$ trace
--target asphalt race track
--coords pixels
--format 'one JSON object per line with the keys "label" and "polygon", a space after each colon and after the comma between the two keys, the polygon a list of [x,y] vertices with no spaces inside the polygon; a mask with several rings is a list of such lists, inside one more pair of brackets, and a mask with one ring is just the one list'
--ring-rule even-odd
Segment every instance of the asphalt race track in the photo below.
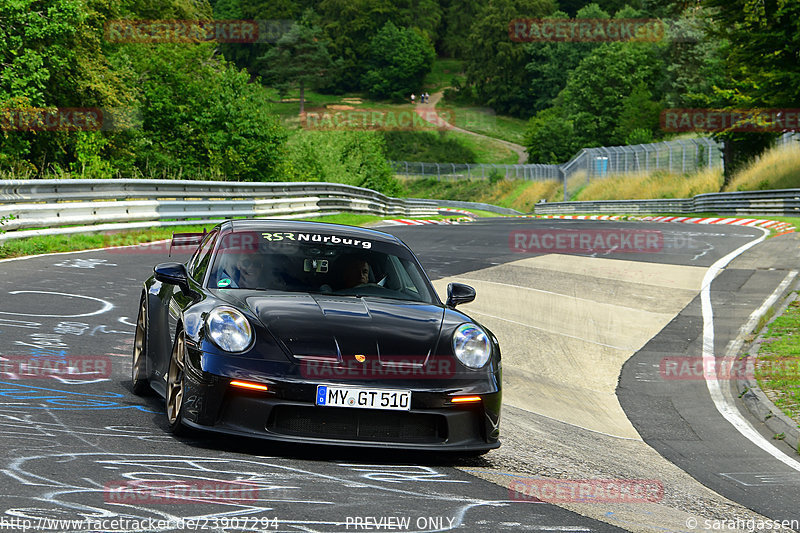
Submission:
{"label": "asphalt race track", "polygon": [[[316,447],[280,446],[262,441],[211,436],[178,439],[168,435],[162,400],[136,397],[130,390],[130,359],[140,286],[155,264],[168,260],[166,244],[45,256],[0,262],[0,353],[6,365],[0,384],[3,483],[0,493],[0,531],[451,531],[703,531],[703,519],[800,519],[800,471],[749,441],[718,412],[703,379],[663,379],[658,366],[664,357],[698,357],[704,341],[700,289],[704,274],[720,258],[764,234],[761,230],[743,227],[504,219],[462,225],[382,228],[402,238],[417,254],[442,295],[442,283],[460,278],[478,288],[478,300],[464,309],[499,335],[509,381],[501,448],[477,459]],[[786,279],[798,259],[793,235],[759,244],[723,269],[710,288],[714,318],[714,354],[722,354],[755,309]],[[650,479],[663,489],[657,502],[564,500],[554,504],[531,500],[508,488],[518,479]],[[531,248],[531,236],[563,231],[596,234],[635,232],[658,237],[656,245],[638,249],[560,250],[558,255]],[[100,378],[55,373],[22,380],[12,371],[16,362],[43,356],[77,361]],[[113,488],[139,481],[195,487],[197,491],[168,497],[122,495]]]}

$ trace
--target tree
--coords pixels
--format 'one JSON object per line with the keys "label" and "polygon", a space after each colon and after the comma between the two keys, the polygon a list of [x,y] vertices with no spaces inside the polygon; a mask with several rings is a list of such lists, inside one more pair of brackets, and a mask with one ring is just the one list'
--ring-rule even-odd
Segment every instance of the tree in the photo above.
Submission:
{"label": "tree", "polygon": [[219,179],[251,181],[273,181],[283,176],[287,132],[275,115],[271,113],[265,89],[259,84],[250,82],[250,75],[222,59],[215,59],[213,45],[163,45],[158,45],[158,54],[142,48],[130,57],[138,75],[138,83],[141,92],[142,130],[136,141],[135,157],[138,169],[154,168],[173,175],[182,173],[192,177],[206,177],[210,175]]}
{"label": "tree", "polygon": [[723,42],[717,39],[709,39],[705,37],[702,16],[698,15],[698,10],[688,10],[674,20],[667,30],[667,47],[665,51],[666,75],[664,80],[663,101],[667,108],[702,107],[709,97],[714,94],[714,86],[721,87],[725,85],[725,58],[722,48]]}
{"label": "tree", "polygon": [[322,37],[320,28],[306,26],[301,24],[294,24],[290,30],[278,40],[275,47],[268,51],[260,60],[264,65],[261,71],[266,80],[274,83],[283,89],[293,86],[299,87],[300,93],[300,114],[304,113],[305,87],[314,88],[325,83],[325,78],[333,67],[333,63],[327,48],[327,43]]}
{"label": "tree", "polygon": [[[16,0],[0,0],[0,65],[0,109],[15,109],[69,107],[114,107],[130,101],[134,92],[123,83],[105,54],[102,28],[104,21],[119,16],[118,6],[109,0]],[[65,169],[80,158],[80,149],[99,149],[102,143],[85,143],[80,146],[75,142],[78,137],[65,132],[49,131],[35,133],[24,131],[0,132],[0,167],[39,173],[51,166]]]}
{"label": "tree", "polygon": [[650,43],[630,43],[614,42],[601,44],[571,72],[566,86],[558,98],[567,114],[574,123],[576,134],[585,146],[614,144],[618,139],[620,118],[625,107],[626,99],[630,98],[635,89],[642,86],[636,98],[640,101],[650,101],[647,93],[656,86],[663,68],[658,49]]}
{"label": "tree", "polygon": [[[709,39],[716,39],[722,43],[725,60],[725,83],[712,88],[713,92],[707,99],[708,106],[716,105],[730,109],[777,108],[795,108],[800,100],[800,63],[796,52],[800,47],[800,2],[785,0],[765,0],[757,3],[747,0],[706,0],[707,20],[706,33]],[[728,185],[734,172],[769,146],[776,133],[744,133],[728,132],[716,136],[724,140],[725,178],[723,188]]]}
{"label": "tree", "polygon": [[574,123],[564,114],[561,108],[550,108],[539,112],[529,120],[525,137],[525,145],[527,149],[529,163],[546,164],[560,164],[566,162],[571,157],[583,146],[576,142]]}
{"label": "tree", "polygon": [[765,0],[757,3],[747,0],[707,0],[705,4],[712,8],[707,12],[709,19],[708,36],[724,39],[727,43],[729,73],[733,79],[753,81],[746,90],[747,96],[755,99],[763,105],[782,106],[796,105],[800,98],[800,63],[797,58],[800,47],[800,3],[788,0]]}
{"label": "tree", "polygon": [[389,20],[371,41],[368,62],[368,69],[362,79],[362,83],[367,92],[374,98],[391,98],[402,100],[407,94],[419,91],[425,76],[431,69],[435,56],[435,50],[427,38],[410,28],[398,28]]}
{"label": "tree", "polygon": [[[582,59],[591,53],[599,44],[594,42],[532,42],[525,46],[529,59],[524,68],[531,78],[527,86],[530,92],[531,113],[550,107],[558,94],[566,85],[570,72],[576,68]],[[579,10],[575,18],[579,19],[583,18],[604,19],[609,18],[609,14],[601,9],[595,4],[590,4]],[[557,11],[545,18],[559,19],[568,18],[568,13]]]}
{"label": "tree", "polygon": [[290,139],[292,167],[296,178],[303,181],[323,181],[341,183],[373,189],[388,195],[397,194],[399,186],[386,158],[384,141],[379,132],[365,131],[335,131],[331,132],[309,131],[300,131]]}
{"label": "tree", "polygon": [[105,22],[122,18],[137,20],[153,18],[203,20],[211,17],[210,5],[204,0],[0,0],[0,28],[4,36],[0,43],[0,109],[49,108],[100,108],[104,114],[104,127],[110,115],[118,125],[125,111],[136,111],[135,127],[121,131],[0,131],[0,168],[26,173],[71,172],[87,177],[176,176],[249,180],[283,180],[289,173],[286,150],[287,131],[271,111],[266,90],[259,84],[250,82],[250,76],[219,57],[215,43],[119,43],[105,37]]}
{"label": "tree", "polygon": [[367,67],[365,61],[369,56],[370,41],[389,20],[399,27],[417,29],[432,42],[437,42],[442,12],[438,0],[321,0],[314,7],[320,17],[323,30],[331,42],[330,50],[333,57],[342,60],[341,74],[335,81],[335,90],[362,90],[360,84]]}
{"label": "tree", "polygon": [[477,0],[451,0],[445,10],[443,22],[444,27],[437,48],[446,55],[457,58],[465,58],[468,50],[468,39],[471,26],[481,7],[481,2]]}
{"label": "tree", "polygon": [[274,45],[280,37],[290,29],[293,22],[299,20],[313,21],[314,15],[308,12],[314,0],[217,0],[214,4],[214,19],[219,20],[254,20],[259,21],[259,33],[257,42],[249,43],[219,43],[219,50],[226,58],[255,75],[260,71],[258,59],[266,54]]}
{"label": "tree", "polygon": [[[632,6],[637,9],[642,7],[643,3],[642,0],[596,0],[590,3],[585,0],[560,0],[559,5],[560,9],[566,12],[571,16],[575,16],[583,9],[589,6],[593,6],[606,12],[614,14],[628,6]],[[674,3],[674,0],[659,0],[665,2]],[[644,3],[652,2],[654,0],[644,0]]]}
{"label": "tree", "polygon": [[525,45],[511,40],[508,33],[509,23],[516,18],[540,18],[554,11],[554,3],[550,0],[496,0],[484,4],[470,30],[466,63],[465,67],[468,84],[473,85],[482,105],[494,108],[497,112],[519,116],[530,116],[531,107],[528,88],[530,77],[524,68],[528,61]]}
{"label": "tree", "polygon": [[[631,93],[623,99],[612,141],[613,144],[639,144],[643,142],[651,142],[659,128],[661,105],[653,100],[652,93],[648,90],[644,81],[640,81],[633,89]],[[627,142],[633,140],[637,142]]]}

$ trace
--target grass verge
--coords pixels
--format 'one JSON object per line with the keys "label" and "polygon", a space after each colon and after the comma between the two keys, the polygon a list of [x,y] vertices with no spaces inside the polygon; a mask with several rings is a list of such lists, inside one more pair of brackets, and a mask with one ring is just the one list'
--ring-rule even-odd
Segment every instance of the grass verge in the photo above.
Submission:
{"label": "grass verge", "polygon": [[524,146],[527,124],[526,120],[508,116],[498,115],[492,110],[488,108],[474,107],[452,106],[449,103],[437,106],[437,110],[451,108],[451,116],[455,117],[455,126],[473,132]]}
{"label": "grass verge", "polygon": [[475,162],[489,164],[517,164],[518,160],[517,153],[505,145],[494,140],[489,140],[465,133],[451,131],[446,133],[459,141],[463,146],[475,153]]}
{"label": "grass verge", "polygon": [[782,315],[778,316],[768,327],[758,351],[755,367],[755,376],[761,389],[771,401],[800,426],[800,351],[798,347],[800,339],[800,301],[793,300]]}
{"label": "grass verge", "polygon": [[613,175],[605,178],[591,180],[576,196],[575,200],[593,200],[656,199],[689,198],[702,193],[718,192],[724,180],[721,169],[705,169],[697,173],[688,175],[681,175],[658,171],[651,173]]}
{"label": "grass verge", "polygon": [[432,178],[416,179],[412,178],[408,179],[401,178],[402,191],[400,195],[406,197],[454,200],[480,202],[511,208],[524,213],[532,211],[535,204],[540,200],[555,201],[561,198],[563,194],[561,184],[555,181],[497,180],[449,180],[445,179],[439,180]]}
{"label": "grass verge", "polygon": [[463,69],[464,60],[455,59],[436,59],[433,64],[432,69],[426,76],[423,83],[425,92],[435,92],[452,85],[454,77],[464,84],[466,78]]}
{"label": "grass verge", "polygon": [[[516,153],[501,143],[479,138],[465,133],[450,131],[440,135],[434,125],[420,126],[414,119],[414,108],[408,103],[397,103],[373,101],[360,94],[328,95],[306,90],[305,111],[316,113],[313,120],[309,118],[309,127],[324,129],[337,125],[344,128],[365,129],[365,123],[385,124],[385,131],[379,127],[369,128],[386,135],[389,146],[388,159],[413,161],[506,164],[516,164],[518,160]],[[509,117],[496,117],[488,110],[454,106],[447,106],[452,115],[460,119],[455,122],[459,127],[515,143],[524,135],[525,122]],[[294,135],[302,128],[299,113],[299,91],[291,90],[282,100],[277,91],[272,90],[272,111],[280,116],[282,122]],[[404,129],[403,124],[417,124],[413,130]],[[441,71],[449,70],[445,64]],[[452,155],[455,151],[456,160],[452,160]]]}
{"label": "grass verge", "polygon": [[[171,238],[174,232],[201,232],[210,229],[215,224],[191,225],[121,231],[112,233],[77,234],[41,236],[8,240],[0,243],[0,259],[10,258],[50,253],[67,252],[103,248],[115,246],[127,246],[157,241]],[[345,213],[330,216],[306,218],[302,220],[334,223],[361,226],[386,220],[386,217]],[[455,216],[432,216],[425,219],[446,219],[459,218]]]}
{"label": "grass verge", "polygon": [[789,145],[772,149],[768,151],[737,173],[726,188],[725,191],[740,191],[795,188],[800,187],[800,143],[795,142]]}

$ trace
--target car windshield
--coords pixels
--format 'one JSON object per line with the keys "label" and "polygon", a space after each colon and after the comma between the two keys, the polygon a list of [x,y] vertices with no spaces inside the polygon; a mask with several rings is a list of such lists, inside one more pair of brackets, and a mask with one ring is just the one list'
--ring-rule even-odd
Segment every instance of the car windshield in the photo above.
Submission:
{"label": "car windshield", "polygon": [[228,289],[242,289],[329,294],[341,296],[390,298],[430,303],[435,300],[430,285],[412,255],[403,247],[386,243],[331,234],[289,231],[273,232],[257,232],[247,231],[227,233],[220,241],[208,282],[209,288]]}

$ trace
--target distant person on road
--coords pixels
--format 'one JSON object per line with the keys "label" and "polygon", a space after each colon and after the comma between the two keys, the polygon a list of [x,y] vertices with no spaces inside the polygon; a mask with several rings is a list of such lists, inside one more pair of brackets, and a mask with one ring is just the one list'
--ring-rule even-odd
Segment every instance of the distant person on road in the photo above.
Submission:
{"label": "distant person on road", "polygon": [[410,99],[411,97],[411,102],[413,106],[415,103],[415,97],[414,93],[412,93]]}

